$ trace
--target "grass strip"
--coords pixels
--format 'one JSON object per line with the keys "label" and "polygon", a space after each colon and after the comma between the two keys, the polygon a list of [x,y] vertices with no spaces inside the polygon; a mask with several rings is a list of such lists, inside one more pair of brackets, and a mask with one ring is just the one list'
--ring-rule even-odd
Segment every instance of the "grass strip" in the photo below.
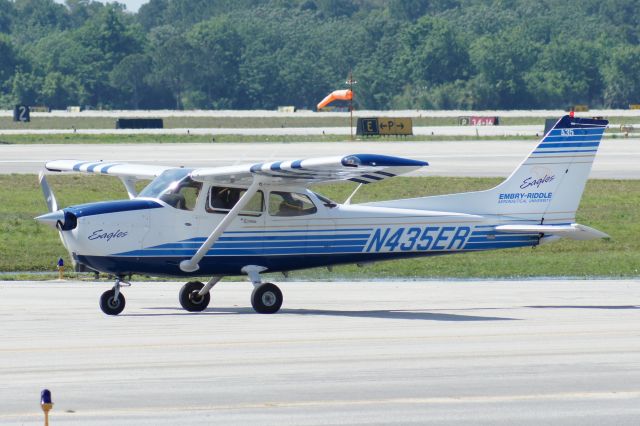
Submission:
{"label": "grass strip", "polygon": [[[344,127],[349,125],[349,116],[346,112],[344,116],[326,116],[320,113],[314,116],[256,117],[167,117],[163,118],[164,128],[252,128],[331,127]],[[32,117],[29,123],[14,122],[11,117],[0,117],[0,129],[115,129],[117,118],[101,117]],[[413,126],[459,126],[459,117],[412,117]],[[500,125],[539,125],[544,126],[544,117],[500,117]],[[613,117],[605,117],[612,123],[624,123],[631,124],[639,122],[637,117]],[[380,112],[379,117],[385,117],[384,112]],[[581,116],[589,116],[589,113],[585,113]],[[133,111],[131,117],[136,116]],[[354,125],[357,120],[354,116]],[[547,118],[560,118],[550,116]],[[465,116],[474,114],[470,113]]]}

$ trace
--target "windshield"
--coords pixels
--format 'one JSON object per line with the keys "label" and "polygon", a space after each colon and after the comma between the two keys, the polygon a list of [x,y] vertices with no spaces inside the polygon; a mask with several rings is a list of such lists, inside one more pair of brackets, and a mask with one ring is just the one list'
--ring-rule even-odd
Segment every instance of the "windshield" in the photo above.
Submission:
{"label": "windshield", "polygon": [[332,207],[330,206],[335,206],[338,204],[337,203],[330,199],[316,192],[313,192],[314,195],[327,206]]}
{"label": "windshield", "polygon": [[171,169],[164,172],[156,178],[140,192],[138,196],[141,197],[160,198],[162,195],[174,192],[178,188],[181,181],[188,178],[188,174],[194,169],[178,168],[176,169]]}

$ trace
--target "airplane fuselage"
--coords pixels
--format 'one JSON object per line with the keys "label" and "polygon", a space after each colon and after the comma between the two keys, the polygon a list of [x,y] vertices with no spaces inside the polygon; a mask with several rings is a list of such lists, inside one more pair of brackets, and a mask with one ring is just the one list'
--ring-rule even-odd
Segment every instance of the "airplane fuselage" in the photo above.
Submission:
{"label": "airplane fuselage", "polygon": [[[136,273],[176,276],[201,275],[239,275],[245,265],[260,265],[273,272],[350,263],[363,263],[400,258],[439,255],[502,248],[538,245],[539,234],[501,235],[491,230],[500,222],[498,217],[471,215],[458,213],[351,205],[327,205],[311,191],[301,188],[291,188],[299,193],[304,193],[315,206],[316,212],[300,216],[276,216],[266,209],[262,212],[238,216],[199,263],[199,270],[190,274],[180,269],[180,262],[191,257],[225,215],[207,210],[197,203],[192,211],[175,208],[160,200],[147,198],[90,204],[64,209],[74,214],[77,223],[74,229],[62,232],[65,244],[78,261],[94,269],[118,275]],[[265,188],[265,199],[270,196],[269,190]]]}

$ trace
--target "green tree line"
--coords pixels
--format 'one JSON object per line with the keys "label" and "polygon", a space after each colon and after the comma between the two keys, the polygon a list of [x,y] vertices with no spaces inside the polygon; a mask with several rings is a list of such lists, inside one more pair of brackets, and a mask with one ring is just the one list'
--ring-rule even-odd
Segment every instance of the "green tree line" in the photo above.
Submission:
{"label": "green tree line", "polygon": [[640,102],[640,10],[636,0],[378,0],[152,0],[132,14],[119,3],[104,4],[89,0],[67,0],[63,5],[50,0],[0,0],[0,108],[22,103],[60,108],[75,104],[91,108],[271,109],[284,104],[310,109],[330,91],[343,87],[350,70],[357,81],[355,103],[358,109],[462,109],[563,108],[573,104],[618,108]]}

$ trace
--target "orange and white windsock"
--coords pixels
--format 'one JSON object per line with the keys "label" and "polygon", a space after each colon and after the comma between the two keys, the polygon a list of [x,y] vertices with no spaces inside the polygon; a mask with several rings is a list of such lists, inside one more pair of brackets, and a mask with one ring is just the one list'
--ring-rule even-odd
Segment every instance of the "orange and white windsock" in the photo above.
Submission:
{"label": "orange and white windsock", "polygon": [[319,104],[318,102],[317,109],[319,110],[323,108],[332,102],[338,100],[352,100],[353,96],[352,90],[348,89],[342,90],[336,90],[331,93],[324,98]]}

